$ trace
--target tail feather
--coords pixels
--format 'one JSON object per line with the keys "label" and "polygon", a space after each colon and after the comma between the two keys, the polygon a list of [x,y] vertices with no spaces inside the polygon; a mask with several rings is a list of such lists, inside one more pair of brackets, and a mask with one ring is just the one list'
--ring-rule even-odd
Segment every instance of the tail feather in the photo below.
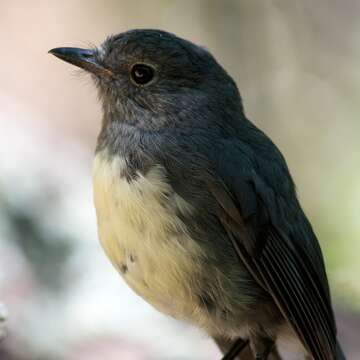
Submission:
{"label": "tail feather", "polygon": [[346,358],[338,341],[337,340],[336,353],[336,360],[346,360]]}

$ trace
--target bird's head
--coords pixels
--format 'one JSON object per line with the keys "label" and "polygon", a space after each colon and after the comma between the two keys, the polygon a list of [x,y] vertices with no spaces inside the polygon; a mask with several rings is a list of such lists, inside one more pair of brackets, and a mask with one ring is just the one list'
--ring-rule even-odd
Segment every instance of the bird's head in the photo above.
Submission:
{"label": "bird's head", "polygon": [[150,130],[178,124],[186,118],[191,118],[199,122],[204,118],[210,118],[204,113],[226,108],[230,112],[232,107],[236,112],[241,108],[240,98],[235,84],[231,78],[207,50],[172,34],[158,30],[132,30],[107,38],[99,48],[90,49],[68,48],[57,48],[50,50],[50,53],[91,73],[97,85],[103,105],[105,122],[122,121]]}

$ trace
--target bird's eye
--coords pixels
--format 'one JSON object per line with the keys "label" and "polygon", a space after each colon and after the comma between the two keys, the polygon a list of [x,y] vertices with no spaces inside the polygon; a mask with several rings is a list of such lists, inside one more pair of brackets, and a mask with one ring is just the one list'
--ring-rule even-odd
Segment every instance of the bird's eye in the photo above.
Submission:
{"label": "bird's eye", "polygon": [[131,69],[131,78],[135,84],[140,85],[145,85],[150,82],[153,78],[154,76],[154,72],[153,68],[147,65],[143,64],[135,64]]}

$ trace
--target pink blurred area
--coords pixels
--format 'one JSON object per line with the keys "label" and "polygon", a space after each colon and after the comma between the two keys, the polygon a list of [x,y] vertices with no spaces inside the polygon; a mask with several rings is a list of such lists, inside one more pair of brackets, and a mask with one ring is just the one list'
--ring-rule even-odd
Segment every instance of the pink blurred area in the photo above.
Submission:
{"label": "pink blurred area", "polygon": [[91,339],[88,341],[84,341],[73,348],[69,355],[69,360],[80,360],[78,359],[96,360],[100,359],[115,360],[121,359],[126,360],[130,360],[134,359],[141,360],[147,360],[152,354],[150,350],[144,348],[138,344],[131,344],[118,338],[111,338],[107,337],[105,338],[99,338],[95,340]]}

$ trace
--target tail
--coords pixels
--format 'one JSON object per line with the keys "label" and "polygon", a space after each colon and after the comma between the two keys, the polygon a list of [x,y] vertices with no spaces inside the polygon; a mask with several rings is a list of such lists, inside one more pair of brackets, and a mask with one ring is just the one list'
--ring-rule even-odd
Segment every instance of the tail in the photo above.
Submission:
{"label": "tail", "polygon": [[346,360],[346,358],[338,341],[337,340],[336,355],[336,360]]}

